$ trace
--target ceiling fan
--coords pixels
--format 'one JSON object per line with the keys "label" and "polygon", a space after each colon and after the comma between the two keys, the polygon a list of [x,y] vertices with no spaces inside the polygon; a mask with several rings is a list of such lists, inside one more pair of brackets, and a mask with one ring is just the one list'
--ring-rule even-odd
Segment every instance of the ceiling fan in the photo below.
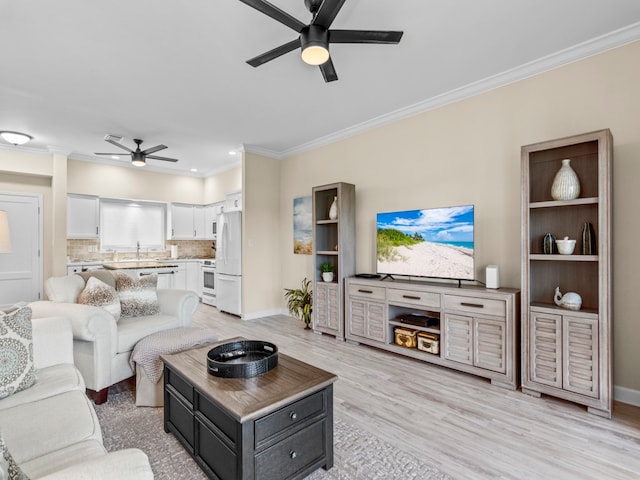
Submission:
{"label": "ceiling fan", "polygon": [[326,82],[331,82],[338,79],[329,51],[329,43],[344,43],[355,44],[362,43],[385,44],[398,44],[403,36],[403,31],[342,30],[329,29],[346,0],[304,0],[305,5],[313,17],[308,26],[265,0],[239,0],[245,4],[250,6],[299,33],[299,37],[295,40],[284,44],[247,61],[249,65],[256,67],[275,59],[297,48],[301,48],[302,60],[311,65],[318,65]]}
{"label": "ceiling fan", "polygon": [[[144,142],[140,139],[133,139],[137,146],[136,150],[133,150],[121,144],[122,137],[108,134],[104,138],[105,141],[125,150],[131,154],[131,158],[133,166],[145,166],[147,157],[149,159],[173,162],[177,162],[177,159],[159,156],[150,155],[158,151],[168,148],[167,146],[161,144],[141,151],[140,145]],[[100,153],[96,152],[95,155],[109,155],[107,156],[121,155],[121,153]]]}

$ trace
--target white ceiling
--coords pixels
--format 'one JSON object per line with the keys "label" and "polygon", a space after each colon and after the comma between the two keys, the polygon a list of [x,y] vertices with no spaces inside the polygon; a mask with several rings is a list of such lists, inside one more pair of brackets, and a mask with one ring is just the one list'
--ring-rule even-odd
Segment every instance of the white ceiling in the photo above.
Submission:
{"label": "white ceiling", "polygon": [[[330,50],[339,80],[326,84],[317,68],[302,63],[297,50],[255,69],[244,61],[298,37],[294,31],[236,0],[111,0],[107,3],[82,0],[0,0],[0,130],[18,130],[35,136],[24,150],[61,151],[78,160],[100,160],[92,153],[119,150],[102,141],[106,133],[125,137],[123,144],[133,147],[133,138],[144,139],[143,148],[162,143],[170,147],[156,154],[181,159],[177,164],[149,160],[146,168],[186,174],[194,167],[200,176],[223,170],[238,160],[227,152],[244,148],[278,158],[484,89],[494,87],[640,38],[640,0],[347,0],[332,27],[347,29],[404,30],[400,45],[333,45]],[[276,5],[307,24],[311,17],[301,0],[270,0]],[[128,165],[127,155],[118,162]]]}

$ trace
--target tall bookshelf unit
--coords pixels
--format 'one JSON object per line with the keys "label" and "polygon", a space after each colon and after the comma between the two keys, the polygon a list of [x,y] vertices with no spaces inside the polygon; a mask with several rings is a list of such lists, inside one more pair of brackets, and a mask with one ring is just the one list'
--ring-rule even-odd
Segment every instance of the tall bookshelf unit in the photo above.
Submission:
{"label": "tall bookshelf unit", "polygon": [[[522,338],[522,392],[537,396],[546,394],[585,405],[590,413],[610,418],[612,405],[612,258],[611,251],[612,209],[611,194],[613,137],[608,129],[535,144],[522,147]],[[572,200],[553,200],[551,196],[552,183],[563,159],[568,159],[580,182],[580,196]],[[568,237],[577,240],[573,255],[543,254],[543,238],[547,232],[559,238]],[[576,311],[558,307],[554,302],[554,291],[557,286],[563,294],[576,291],[582,298],[581,310]],[[596,236],[596,254],[582,254],[582,230],[585,222],[592,223]]]}
{"label": "tall bookshelf unit", "polygon": [[[347,183],[340,182],[312,188],[313,229],[313,290],[314,294],[313,315],[313,332],[332,334],[339,340],[344,340],[344,279],[355,274],[355,185]],[[320,267],[324,263],[330,263],[333,267],[334,278],[332,282],[323,282]],[[337,208],[337,217],[332,220],[328,214],[335,198]]]}

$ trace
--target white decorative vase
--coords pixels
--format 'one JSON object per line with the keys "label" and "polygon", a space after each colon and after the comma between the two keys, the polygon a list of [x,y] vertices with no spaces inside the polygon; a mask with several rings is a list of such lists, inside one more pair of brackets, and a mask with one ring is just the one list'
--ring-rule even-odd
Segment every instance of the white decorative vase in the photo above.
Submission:
{"label": "white decorative vase", "polygon": [[333,281],[334,273],[332,272],[322,272],[322,277],[324,282],[331,282]]}
{"label": "white decorative vase", "polygon": [[570,165],[570,159],[562,159],[562,165],[554,179],[551,190],[551,197],[555,200],[570,200],[578,198],[580,191],[580,185],[579,180],[575,172]]}
{"label": "white decorative vase", "polygon": [[333,201],[330,207],[328,215],[329,215],[329,219],[333,220],[337,219],[338,214],[337,209],[337,196],[335,196]]}

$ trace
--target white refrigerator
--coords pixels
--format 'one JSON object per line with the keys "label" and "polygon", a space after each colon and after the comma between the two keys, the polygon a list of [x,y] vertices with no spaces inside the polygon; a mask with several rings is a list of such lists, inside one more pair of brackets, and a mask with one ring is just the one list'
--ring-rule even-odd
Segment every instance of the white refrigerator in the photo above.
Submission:
{"label": "white refrigerator", "polygon": [[236,315],[241,316],[241,287],[242,281],[241,276],[242,264],[241,260],[242,252],[242,211],[235,211],[217,215],[216,271],[216,288],[217,306],[219,310]]}

